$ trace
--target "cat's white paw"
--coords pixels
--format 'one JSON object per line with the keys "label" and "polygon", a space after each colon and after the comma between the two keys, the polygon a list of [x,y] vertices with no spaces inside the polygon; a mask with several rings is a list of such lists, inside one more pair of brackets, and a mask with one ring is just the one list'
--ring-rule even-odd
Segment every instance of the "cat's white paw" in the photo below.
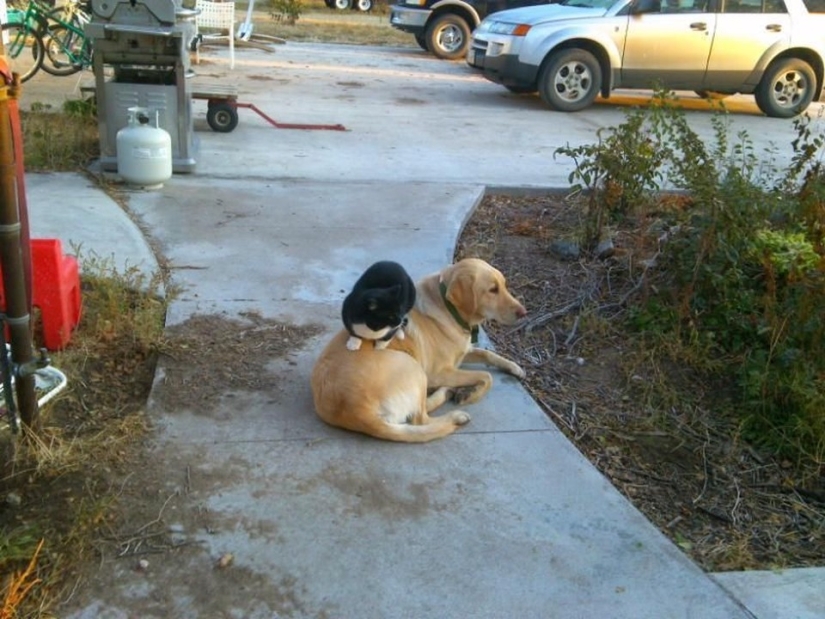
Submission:
{"label": "cat's white paw", "polygon": [[451,414],[451,418],[454,424],[460,426],[465,425],[469,422],[471,418],[469,414],[463,411],[456,411]]}
{"label": "cat's white paw", "polygon": [[361,346],[362,340],[359,338],[351,336],[348,340],[346,345],[348,350],[353,351],[359,350]]}
{"label": "cat's white paw", "polygon": [[381,350],[385,349],[389,345],[389,341],[387,340],[375,340],[375,344],[374,348],[377,350]]}
{"label": "cat's white paw", "polygon": [[400,329],[396,332],[394,337],[400,340],[404,340],[405,338],[405,334],[403,329]]}

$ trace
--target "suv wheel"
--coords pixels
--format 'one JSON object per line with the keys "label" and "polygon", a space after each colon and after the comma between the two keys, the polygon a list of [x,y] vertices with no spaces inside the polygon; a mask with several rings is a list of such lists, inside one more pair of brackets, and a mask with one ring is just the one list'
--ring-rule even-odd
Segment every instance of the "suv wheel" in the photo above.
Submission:
{"label": "suv wheel", "polygon": [[442,59],[453,60],[459,59],[465,56],[469,45],[471,30],[466,21],[460,16],[450,13],[446,13],[434,19],[427,29],[426,34],[427,49],[437,57]]}
{"label": "suv wheel", "polygon": [[374,0],[355,0],[355,8],[362,12],[368,12],[372,10],[374,6]]}
{"label": "suv wheel", "polygon": [[334,0],[334,7],[339,10],[346,10],[352,8],[352,0]]}
{"label": "suv wheel", "polygon": [[538,88],[541,98],[554,110],[569,112],[579,111],[591,105],[600,91],[602,79],[601,68],[596,58],[586,50],[572,48],[558,51],[549,57],[540,74],[538,82]]}
{"label": "suv wheel", "polygon": [[425,35],[417,34],[414,35],[416,43],[425,51],[429,51],[427,44],[427,39]]}
{"label": "suv wheel", "polygon": [[762,112],[771,117],[786,118],[791,118],[805,111],[813,100],[816,78],[813,70],[809,64],[799,59],[789,58],[774,62],[767,69],[754,93],[757,105]]}

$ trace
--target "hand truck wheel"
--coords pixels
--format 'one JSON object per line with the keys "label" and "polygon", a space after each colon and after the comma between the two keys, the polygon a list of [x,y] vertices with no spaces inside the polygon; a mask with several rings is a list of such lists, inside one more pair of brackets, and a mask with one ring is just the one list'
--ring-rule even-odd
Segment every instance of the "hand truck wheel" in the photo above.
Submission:
{"label": "hand truck wheel", "polygon": [[233,131],[236,127],[238,123],[238,115],[237,108],[232,104],[228,102],[209,102],[207,113],[207,122],[213,131],[227,133]]}

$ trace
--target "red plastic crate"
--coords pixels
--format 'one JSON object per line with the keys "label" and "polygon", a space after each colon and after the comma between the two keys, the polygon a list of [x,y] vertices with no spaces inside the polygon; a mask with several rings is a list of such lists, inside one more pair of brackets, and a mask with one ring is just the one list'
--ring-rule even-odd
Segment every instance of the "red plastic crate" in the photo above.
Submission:
{"label": "red plastic crate", "polygon": [[[57,239],[31,239],[32,271],[33,280],[32,285],[33,306],[39,309],[43,330],[43,345],[49,350],[61,350],[69,343],[72,333],[79,323],[82,308],[78,262],[74,256],[63,255],[61,241]],[[0,281],[0,305],[5,306],[5,296],[1,278]]]}

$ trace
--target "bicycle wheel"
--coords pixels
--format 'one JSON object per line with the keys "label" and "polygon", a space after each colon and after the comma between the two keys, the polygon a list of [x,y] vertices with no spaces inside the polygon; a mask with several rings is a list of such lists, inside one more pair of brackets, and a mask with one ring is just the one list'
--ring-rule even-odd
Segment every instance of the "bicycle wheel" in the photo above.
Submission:
{"label": "bicycle wheel", "polygon": [[81,70],[83,65],[85,37],[61,25],[51,25],[43,38],[43,42],[45,49],[45,57],[41,68],[46,72],[55,76],[65,76],[73,74]]}
{"label": "bicycle wheel", "polygon": [[44,58],[44,48],[42,40],[33,29],[23,23],[8,23],[2,25],[2,34],[6,57],[13,73],[19,74],[21,82],[27,81],[40,69]]}

